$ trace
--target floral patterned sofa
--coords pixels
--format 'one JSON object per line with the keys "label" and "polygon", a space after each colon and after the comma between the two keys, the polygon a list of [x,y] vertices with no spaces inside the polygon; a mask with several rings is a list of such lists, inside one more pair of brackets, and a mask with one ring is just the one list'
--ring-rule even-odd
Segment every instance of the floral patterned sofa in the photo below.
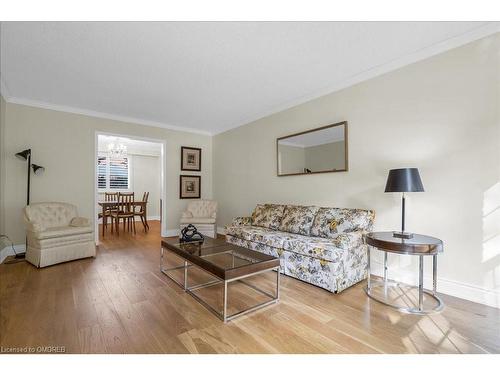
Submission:
{"label": "floral patterned sofa", "polygon": [[287,275],[336,293],[340,292],[366,278],[367,258],[366,246],[363,242],[363,234],[372,229],[375,213],[371,210],[268,204],[259,204],[254,210],[252,216],[235,218],[230,226],[226,226],[226,241],[241,246],[281,258],[281,272]]}

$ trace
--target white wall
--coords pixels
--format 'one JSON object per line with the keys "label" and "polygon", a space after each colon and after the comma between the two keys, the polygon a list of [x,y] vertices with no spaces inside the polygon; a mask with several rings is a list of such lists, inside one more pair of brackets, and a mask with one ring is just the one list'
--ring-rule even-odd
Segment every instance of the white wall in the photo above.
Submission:
{"label": "white wall", "polygon": [[[230,223],[232,217],[250,214],[257,203],[272,202],[376,209],[375,230],[394,230],[400,227],[400,195],[383,193],[388,169],[402,167],[419,167],[426,192],[410,194],[407,210],[407,230],[440,237],[445,242],[445,251],[439,258],[439,290],[500,307],[500,177],[499,62],[500,35],[492,36],[392,72],[215,136],[213,141],[214,155],[214,196],[219,202],[219,226]],[[276,177],[276,138],[308,129],[342,121],[349,121],[349,172],[283,177]],[[393,275],[414,280],[417,260],[404,257],[390,256]],[[430,264],[426,262],[426,275],[429,276]]]}
{"label": "white wall", "polygon": [[161,165],[159,157],[152,156],[138,155],[131,155],[132,161],[132,190],[138,198],[142,198],[142,194],[147,191],[150,193],[147,207],[148,211],[148,217],[160,217],[160,207],[161,177]]}
{"label": "white wall", "polygon": [[14,156],[16,152],[31,147],[33,152],[33,162],[47,168],[42,176],[32,176],[32,202],[43,201],[61,201],[72,202],[77,205],[82,216],[92,218],[94,214],[95,160],[95,131],[164,140],[167,142],[166,158],[167,162],[167,172],[165,178],[165,184],[167,191],[167,209],[166,222],[168,230],[177,230],[179,217],[187,204],[187,200],[179,200],[180,146],[202,147],[203,151],[202,175],[202,198],[212,198],[212,141],[210,136],[170,130],[81,115],[15,104],[7,102],[6,109],[5,150],[6,159],[5,194],[6,233],[18,244],[24,243],[25,230],[22,218],[22,209],[25,204],[26,174],[25,165]]}

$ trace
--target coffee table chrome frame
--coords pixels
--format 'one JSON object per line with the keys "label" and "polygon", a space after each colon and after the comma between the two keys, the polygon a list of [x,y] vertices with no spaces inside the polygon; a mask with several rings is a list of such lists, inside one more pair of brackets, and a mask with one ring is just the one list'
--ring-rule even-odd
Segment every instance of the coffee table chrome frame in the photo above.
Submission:
{"label": "coffee table chrome frame", "polygon": [[[384,252],[384,274],[382,282],[371,282],[370,251],[372,246],[367,245],[367,256],[368,260],[367,269],[367,285],[364,289],[366,294],[372,299],[385,305],[394,308],[399,311],[404,313],[422,315],[427,315],[439,312],[443,309],[444,304],[440,297],[437,294],[437,254],[432,255],[433,257],[433,288],[432,292],[423,289],[423,277],[424,255],[419,255],[419,274],[418,297],[418,306],[410,307],[403,306],[391,303],[386,299],[381,299],[374,296],[371,292],[374,287],[383,287],[385,296],[387,299],[388,288],[393,287],[388,284],[394,284],[398,286],[402,284],[388,279],[388,253]],[[423,295],[426,294],[435,300],[437,304],[433,309],[423,309]],[[411,286],[409,287],[413,289],[417,289],[417,287]],[[384,248],[379,250],[384,251]]]}
{"label": "coffee table chrome frame", "polygon": [[[190,263],[177,254],[173,253],[174,256],[183,259],[185,265],[168,268],[163,267],[164,259],[168,250],[162,246],[160,260],[160,271],[175,283],[182,288],[196,300],[225,323],[236,318],[272,304],[279,302],[279,296],[280,277],[279,266],[266,269],[242,276],[226,280],[222,279],[208,271],[202,268]],[[233,314],[227,316],[228,298],[227,294],[229,282],[240,282],[253,289],[271,298],[271,300],[260,303]],[[219,284],[224,284],[222,292],[223,308],[221,313],[193,292],[200,289],[210,287]],[[274,295],[263,290],[243,280],[249,277],[271,271],[276,272],[276,287]],[[188,269],[193,266],[209,274],[217,279],[209,282],[199,284],[192,286],[188,286]],[[167,273],[177,269],[184,269],[183,283],[181,283]]]}

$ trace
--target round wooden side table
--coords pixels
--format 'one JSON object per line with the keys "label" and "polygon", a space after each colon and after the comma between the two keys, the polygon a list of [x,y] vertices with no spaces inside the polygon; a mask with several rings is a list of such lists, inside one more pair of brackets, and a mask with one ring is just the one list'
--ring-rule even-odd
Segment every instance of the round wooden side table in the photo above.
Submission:
{"label": "round wooden side table", "polygon": [[[442,300],[438,297],[436,292],[437,286],[437,254],[443,251],[443,242],[439,239],[432,237],[418,234],[414,234],[412,238],[408,239],[393,237],[393,232],[372,232],[364,235],[364,240],[368,247],[368,270],[367,285],[365,289],[366,294],[371,298],[386,305],[393,307],[402,312],[424,315],[441,311],[444,306]],[[414,255],[419,256],[419,274],[418,297],[418,305],[412,307],[395,304],[390,302],[388,296],[389,288],[394,288],[389,285],[387,261],[389,252],[402,255]],[[371,281],[370,264],[370,248],[373,247],[384,252],[384,276],[382,282]],[[423,289],[423,280],[424,256],[433,256],[433,288],[432,293]],[[437,304],[432,308],[424,309],[424,293],[432,298]],[[373,293],[376,288],[383,288],[384,298],[375,297]],[[400,287],[397,282],[395,287]]]}

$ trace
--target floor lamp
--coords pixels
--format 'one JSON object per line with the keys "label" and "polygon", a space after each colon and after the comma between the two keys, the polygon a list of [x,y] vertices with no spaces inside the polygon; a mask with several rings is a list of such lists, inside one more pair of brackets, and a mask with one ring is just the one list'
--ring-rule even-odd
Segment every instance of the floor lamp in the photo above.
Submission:
{"label": "floor lamp", "polygon": [[[15,154],[19,159],[27,162],[27,194],[26,205],[30,205],[30,191],[31,169],[35,175],[39,175],[43,173],[45,169],[44,167],[31,163],[31,157],[32,153],[31,149],[26,149],[26,150],[19,152]],[[16,258],[23,258],[25,254],[16,254]],[[26,247],[27,245],[27,238],[26,240]]]}

